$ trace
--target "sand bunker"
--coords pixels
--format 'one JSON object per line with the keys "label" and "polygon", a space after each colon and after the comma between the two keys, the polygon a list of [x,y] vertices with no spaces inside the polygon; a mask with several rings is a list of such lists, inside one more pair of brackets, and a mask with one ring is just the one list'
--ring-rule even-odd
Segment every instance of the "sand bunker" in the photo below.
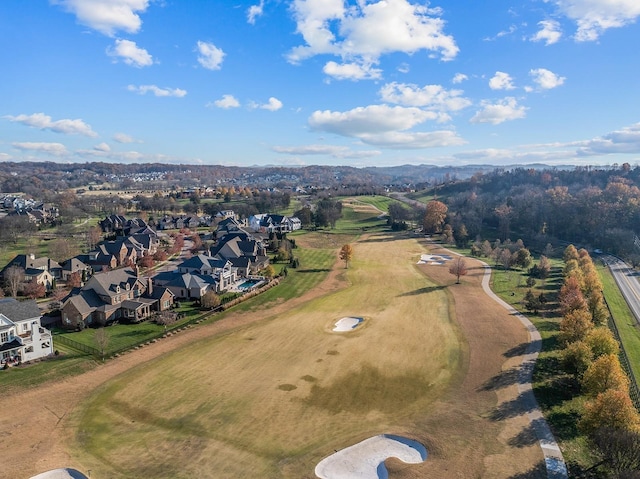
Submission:
{"label": "sand bunker", "polygon": [[68,468],[62,468],[48,471],[31,477],[30,479],[89,479],[85,475],[78,471],[74,469]]}
{"label": "sand bunker", "polygon": [[339,332],[343,332],[350,331],[356,328],[363,321],[363,317],[344,317],[335,323],[334,331]]}
{"label": "sand bunker", "polygon": [[440,255],[422,254],[420,259],[417,264],[441,265],[448,261],[452,259],[452,257],[448,255]]}
{"label": "sand bunker", "polygon": [[406,463],[414,464],[424,462],[427,456],[426,448],[421,444],[415,441],[394,435],[380,435],[368,439],[339,451],[324,459],[316,466],[315,471],[316,476],[322,479],[388,479],[388,473],[383,462],[389,458],[394,457]]}

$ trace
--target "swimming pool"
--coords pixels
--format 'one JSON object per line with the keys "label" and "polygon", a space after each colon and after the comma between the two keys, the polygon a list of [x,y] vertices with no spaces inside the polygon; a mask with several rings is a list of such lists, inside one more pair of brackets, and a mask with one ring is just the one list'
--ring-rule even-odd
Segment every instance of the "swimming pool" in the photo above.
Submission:
{"label": "swimming pool", "polygon": [[249,289],[257,284],[261,282],[261,280],[253,279],[249,279],[238,285],[238,289],[241,290],[245,290]]}

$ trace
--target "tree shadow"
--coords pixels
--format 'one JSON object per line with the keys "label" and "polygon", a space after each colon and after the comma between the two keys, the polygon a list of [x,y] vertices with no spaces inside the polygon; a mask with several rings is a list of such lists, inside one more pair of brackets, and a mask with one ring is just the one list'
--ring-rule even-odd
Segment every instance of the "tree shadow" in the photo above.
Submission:
{"label": "tree shadow", "polygon": [[488,380],[483,385],[479,390],[482,391],[493,391],[517,384],[523,383],[522,372],[519,368],[512,368],[501,372]]}
{"label": "tree shadow", "polygon": [[314,273],[327,272],[331,271],[331,269],[325,268],[313,268],[311,269],[298,269],[297,272],[300,273]]}
{"label": "tree shadow", "polygon": [[430,293],[433,292],[445,289],[447,287],[439,285],[434,285],[436,286],[431,286],[420,288],[416,290],[403,293],[397,296],[400,297],[413,296]]}
{"label": "tree shadow", "polygon": [[522,343],[514,347],[503,353],[503,356],[509,358],[521,356],[525,354],[526,354],[529,344],[530,343]]}
{"label": "tree shadow", "polygon": [[545,479],[552,476],[548,476],[546,464],[543,461],[538,463],[531,469],[525,472],[510,476],[508,479]]}
{"label": "tree shadow", "polygon": [[[536,433],[536,425],[532,422],[526,427],[520,431],[517,435],[513,437],[508,440],[508,444],[513,447],[521,448],[531,446],[538,443],[538,437]],[[540,421],[539,419],[535,419],[534,421]]]}
{"label": "tree shadow", "polygon": [[489,414],[489,419],[496,422],[516,417],[527,414],[537,408],[537,404],[533,396],[530,392],[520,394],[514,399],[502,402]]}

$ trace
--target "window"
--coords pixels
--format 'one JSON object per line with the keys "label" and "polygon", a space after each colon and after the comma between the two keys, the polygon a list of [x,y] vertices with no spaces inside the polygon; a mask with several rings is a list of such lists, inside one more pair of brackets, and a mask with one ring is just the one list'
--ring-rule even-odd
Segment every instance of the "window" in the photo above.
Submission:
{"label": "window", "polygon": [[0,343],[5,343],[9,342],[9,336],[8,332],[1,332],[0,335]]}
{"label": "window", "polygon": [[22,328],[23,332],[25,332],[29,330],[29,325],[27,323],[23,323]]}

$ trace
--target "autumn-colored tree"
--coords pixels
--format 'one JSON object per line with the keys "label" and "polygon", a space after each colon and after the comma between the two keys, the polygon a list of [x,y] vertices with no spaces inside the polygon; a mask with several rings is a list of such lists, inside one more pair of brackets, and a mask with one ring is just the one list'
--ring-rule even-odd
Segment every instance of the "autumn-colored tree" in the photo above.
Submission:
{"label": "autumn-colored tree", "polygon": [[265,268],[261,270],[261,274],[266,277],[269,278],[271,278],[275,276],[275,271],[272,265],[270,264],[265,267]]}
{"label": "autumn-colored tree", "polygon": [[589,313],[584,309],[576,309],[566,313],[560,323],[560,329],[559,338],[564,344],[568,344],[577,341],[583,340],[587,334],[593,327]]}
{"label": "autumn-colored tree", "polygon": [[452,260],[449,269],[450,274],[456,276],[456,284],[460,284],[460,277],[465,275],[469,272],[464,257],[458,256]]}
{"label": "autumn-colored tree", "polygon": [[602,393],[598,394],[596,398],[585,403],[583,415],[578,423],[579,430],[591,437],[599,428],[609,428],[625,430],[637,430],[640,423],[640,418],[627,392],[616,389],[610,389]]}
{"label": "autumn-colored tree", "polygon": [[563,256],[563,259],[565,263],[572,259],[579,260],[579,255],[578,251],[574,245],[571,244],[565,248]]}
{"label": "autumn-colored tree", "polygon": [[46,288],[44,284],[40,283],[34,278],[28,282],[24,286],[24,294],[31,299],[35,299],[44,297],[46,293]]}
{"label": "autumn-colored tree", "polygon": [[167,253],[165,250],[159,249],[154,253],[153,258],[156,261],[166,261],[168,257]]}
{"label": "autumn-colored tree", "polygon": [[481,246],[482,255],[488,258],[491,257],[493,250],[492,246],[488,240],[484,240]]}
{"label": "autumn-colored tree", "polygon": [[343,245],[340,251],[339,256],[340,259],[345,262],[345,268],[348,268],[349,263],[352,259],[353,255],[353,249],[351,245],[350,244],[347,244]]}
{"label": "autumn-colored tree", "polygon": [[581,290],[578,280],[574,277],[570,276],[565,281],[559,293],[559,298],[561,314],[564,315],[569,312],[578,309],[586,309],[587,305]]}
{"label": "autumn-colored tree", "polygon": [[200,301],[203,308],[211,309],[215,308],[221,304],[220,296],[213,291],[209,290],[201,297]]}
{"label": "autumn-colored tree", "polygon": [[592,321],[597,325],[602,325],[606,324],[609,317],[609,312],[603,297],[602,292],[598,290],[599,291],[593,291],[589,296],[587,300],[587,306],[592,318]]}
{"label": "autumn-colored tree", "polygon": [[139,265],[144,268],[152,268],[154,265],[154,260],[153,256],[147,253],[139,260]]}
{"label": "autumn-colored tree", "polygon": [[68,276],[67,282],[67,286],[70,288],[76,288],[81,286],[82,282],[82,277],[80,272],[77,271],[72,273]]}
{"label": "autumn-colored tree", "polygon": [[584,338],[585,343],[588,345],[592,353],[592,357],[595,359],[600,357],[600,356],[612,354],[617,355],[619,352],[619,344],[608,327],[597,327],[588,331]]}
{"label": "autumn-colored tree", "polygon": [[452,226],[449,224],[445,224],[442,231],[443,239],[446,244],[453,245],[455,242],[455,240]]}
{"label": "autumn-colored tree", "polygon": [[561,361],[563,366],[566,371],[574,375],[579,380],[593,361],[591,348],[583,341],[576,341],[567,345],[567,346],[561,353]]}
{"label": "autumn-colored tree", "polygon": [[427,203],[426,208],[425,215],[423,219],[423,226],[424,232],[429,234],[436,233],[440,233],[448,211],[448,207],[443,203],[437,200],[432,200]]}
{"label": "autumn-colored tree", "polygon": [[629,380],[621,366],[617,355],[613,354],[608,354],[599,357],[592,362],[584,373],[581,382],[582,390],[588,395],[594,397],[610,389],[615,389],[624,391],[628,393]]}
{"label": "autumn-colored tree", "polygon": [[49,243],[49,256],[55,260],[61,262],[66,260],[74,256],[78,253],[78,249],[75,245],[75,243],[71,241],[67,238],[57,238]]}

